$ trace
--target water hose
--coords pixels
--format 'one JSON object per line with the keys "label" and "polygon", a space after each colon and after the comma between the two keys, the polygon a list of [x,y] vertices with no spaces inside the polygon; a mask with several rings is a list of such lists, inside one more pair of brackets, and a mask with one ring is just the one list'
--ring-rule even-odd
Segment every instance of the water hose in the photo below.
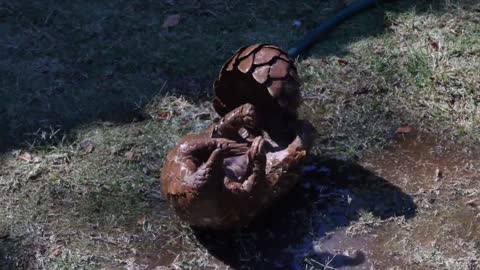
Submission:
{"label": "water hose", "polygon": [[295,47],[289,49],[288,52],[289,57],[295,58],[302,52],[309,47],[318,39],[329,31],[337,25],[353,15],[362,11],[381,1],[382,0],[359,0],[343,9],[335,15],[313,30],[305,36],[302,40],[297,43]]}

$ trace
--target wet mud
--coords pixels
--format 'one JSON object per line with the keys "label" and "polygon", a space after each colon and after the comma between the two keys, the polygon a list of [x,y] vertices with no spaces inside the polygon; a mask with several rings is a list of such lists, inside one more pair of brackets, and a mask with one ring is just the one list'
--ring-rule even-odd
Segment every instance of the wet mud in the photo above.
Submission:
{"label": "wet mud", "polygon": [[[312,157],[305,169],[302,182],[285,198],[276,204],[270,212],[264,213],[248,227],[232,231],[216,231],[193,228],[193,241],[212,256],[215,267],[237,269],[477,269],[480,250],[480,205],[478,170],[479,160],[472,149],[446,144],[424,135],[399,136],[390,148],[368,152],[358,163],[319,157]],[[189,245],[171,244],[167,245],[158,244],[159,249],[148,254],[142,254],[142,260],[148,269],[168,268],[179,254],[187,250]],[[214,267],[202,267],[209,270]]]}

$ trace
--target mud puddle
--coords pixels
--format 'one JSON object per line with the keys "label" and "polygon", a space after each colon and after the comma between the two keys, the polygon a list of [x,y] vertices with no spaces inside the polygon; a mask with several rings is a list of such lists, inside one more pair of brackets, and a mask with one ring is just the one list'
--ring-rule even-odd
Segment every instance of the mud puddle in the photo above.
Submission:
{"label": "mud puddle", "polygon": [[374,253],[374,258],[380,256],[390,260],[395,257],[398,261],[395,265],[401,269],[405,268],[428,269],[480,269],[480,152],[473,147],[450,143],[446,143],[424,134],[410,134],[398,137],[396,142],[384,151],[375,151],[368,154],[361,160],[360,164],[382,178],[399,187],[412,197],[417,207],[415,217],[409,220],[399,220],[387,223],[381,227],[377,241],[373,247]]}
{"label": "mud puddle", "polygon": [[164,269],[177,268],[188,260],[187,264],[195,269],[403,269],[478,269],[480,254],[480,197],[479,160],[472,149],[444,144],[426,135],[402,136],[387,149],[370,152],[356,164],[333,159],[314,158],[306,168],[304,182],[300,185],[271,211],[266,213],[249,227],[232,232],[217,232],[192,229],[183,241],[158,242],[155,249],[145,250],[137,259],[147,269]]}
{"label": "mud puddle", "polygon": [[411,191],[424,190],[438,188],[451,184],[458,184],[459,180],[465,180],[467,184],[471,184],[474,178],[479,179],[478,171],[480,164],[480,153],[471,147],[452,144],[447,144],[427,135],[402,135],[397,138],[397,141],[384,151],[374,151],[369,153],[361,160],[360,164],[366,168],[372,170],[377,174],[387,179],[394,184],[399,185]]}

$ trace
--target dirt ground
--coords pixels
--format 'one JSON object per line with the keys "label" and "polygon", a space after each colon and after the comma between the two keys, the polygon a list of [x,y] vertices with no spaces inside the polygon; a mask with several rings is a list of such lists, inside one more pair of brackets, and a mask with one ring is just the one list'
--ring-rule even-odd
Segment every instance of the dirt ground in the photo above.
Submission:
{"label": "dirt ground", "polygon": [[[159,182],[163,157],[183,135],[204,129],[216,116],[210,105],[212,93],[211,85],[222,64],[238,47],[259,42],[269,42],[287,49],[314,27],[350,1],[190,1],[62,1],[0,1],[0,269],[420,269],[480,269],[480,127],[480,4],[476,0],[406,1],[387,1],[341,25],[296,60],[303,86],[302,117],[311,120],[318,132],[312,155],[305,167],[301,184],[281,202],[248,227],[226,233],[194,229],[179,221],[160,195]],[[169,27],[163,27],[167,17],[178,14],[180,19]]]}

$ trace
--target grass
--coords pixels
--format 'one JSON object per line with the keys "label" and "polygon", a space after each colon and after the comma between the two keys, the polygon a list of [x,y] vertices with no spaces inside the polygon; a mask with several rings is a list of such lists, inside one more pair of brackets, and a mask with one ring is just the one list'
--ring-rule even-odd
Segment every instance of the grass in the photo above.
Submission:
{"label": "grass", "polygon": [[[459,9],[457,5],[448,6],[454,13],[440,15],[436,12],[421,13],[414,9],[395,16],[387,12],[390,24],[389,31],[379,36],[364,39],[351,45],[350,53],[344,57],[311,58],[300,62],[303,78],[307,82],[306,89],[307,99],[313,100],[325,108],[326,114],[319,114],[312,110],[306,112],[306,115],[318,115],[323,119],[332,119],[323,125],[335,125],[340,133],[361,136],[362,140],[352,139],[346,144],[356,150],[361,149],[367,137],[367,144],[389,139],[395,128],[400,125],[410,124],[430,133],[441,133],[444,138],[477,141],[479,131],[475,127],[479,113],[477,88],[480,83],[480,76],[474,70],[478,69],[478,42],[466,51],[458,54],[458,47],[474,38],[478,41],[479,31],[477,20],[468,9]],[[328,136],[332,134],[331,129],[326,129]],[[319,106],[309,105],[317,110]],[[338,141],[337,136],[331,136]]]}
{"label": "grass", "polygon": [[[228,265],[229,256],[217,255],[196,233],[176,219],[160,196],[158,180],[163,157],[183,135],[203,129],[216,116],[210,107],[211,84],[223,62],[240,46],[258,42],[269,42],[287,48],[342,5],[336,0],[313,4],[309,1],[296,1],[295,5],[280,1],[156,1],[5,1],[0,4],[0,204],[0,263],[11,269],[90,269],[146,268],[153,264],[178,269],[217,269]],[[457,233],[471,227],[478,210],[466,210],[461,197],[475,198],[480,187],[472,180],[479,172],[470,169],[471,178],[459,173],[453,185],[428,188],[429,181],[413,173],[389,174],[384,164],[370,155],[386,156],[399,126],[412,125],[418,132],[431,134],[445,145],[456,144],[465,156],[475,156],[479,137],[480,34],[479,5],[474,1],[402,1],[386,3],[341,25],[297,62],[301,78],[304,82],[302,116],[312,121],[319,131],[313,154],[323,159],[334,158],[346,163],[358,162],[386,179],[363,187],[339,187],[307,180],[311,185],[326,189],[331,206],[310,212],[292,210],[286,214],[305,222],[297,237],[318,241],[338,230],[345,230],[351,238],[370,243],[374,233],[384,240],[375,243],[375,254],[399,258],[401,265],[413,268],[464,269],[478,265],[478,235],[463,236]],[[250,265],[249,258],[263,263],[272,258],[259,240],[272,227],[258,231],[240,232],[233,244],[241,259],[232,266]],[[305,269],[333,269],[341,256],[325,260],[313,254],[298,259]],[[385,213],[398,207],[395,197],[404,203],[412,197],[418,209],[416,216],[407,218],[405,213]],[[181,14],[180,24],[170,29],[162,28],[163,19],[172,14]],[[417,241],[419,235],[438,240],[436,247]],[[472,160],[446,166],[451,168],[465,164],[477,164]],[[329,221],[331,215],[343,217],[341,222]],[[464,254],[456,254],[452,246],[463,248]],[[301,27],[291,26],[294,20],[301,20]],[[437,205],[429,202],[436,191]],[[433,234],[423,228],[436,228]],[[419,184],[425,192],[418,192]],[[350,177],[340,173],[342,179]]]}

